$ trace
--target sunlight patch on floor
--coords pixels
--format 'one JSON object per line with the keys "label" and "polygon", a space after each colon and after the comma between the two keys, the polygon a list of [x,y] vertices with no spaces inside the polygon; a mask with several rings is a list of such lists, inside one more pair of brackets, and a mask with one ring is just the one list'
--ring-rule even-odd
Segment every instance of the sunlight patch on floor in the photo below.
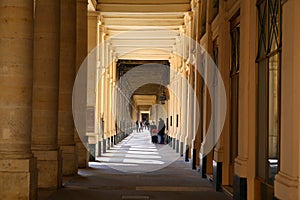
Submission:
{"label": "sunlight patch on floor", "polygon": [[100,157],[96,157],[99,164],[90,164],[90,167],[95,167],[104,165],[117,170],[124,172],[130,172],[134,173],[139,172],[149,172],[158,170],[163,168],[167,166],[178,159],[179,155],[175,153],[175,151],[167,145],[161,144],[152,144],[151,139],[150,132],[147,130],[142,131],[144,132],[138,133],[134,132],[120,143],[112,147],[105,153]]}

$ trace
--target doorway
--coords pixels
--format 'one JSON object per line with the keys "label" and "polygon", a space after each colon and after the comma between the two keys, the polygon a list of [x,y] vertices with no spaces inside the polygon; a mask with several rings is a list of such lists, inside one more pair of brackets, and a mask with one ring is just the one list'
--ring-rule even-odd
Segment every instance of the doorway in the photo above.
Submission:
{"label": "doorway", "polygon": [[141,113],[141,118],[143,122],[145,121],[149,121],[149,113]]}

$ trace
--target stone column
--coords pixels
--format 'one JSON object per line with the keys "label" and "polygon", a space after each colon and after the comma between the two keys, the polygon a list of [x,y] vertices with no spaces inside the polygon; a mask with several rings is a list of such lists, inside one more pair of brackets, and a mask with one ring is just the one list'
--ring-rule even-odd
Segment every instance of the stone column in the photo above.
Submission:
{"label": "stone column", "polygon": [[256,123],[257,119],[256,106],[256,92],[257,94],[256,75],[255,63],[256,53],[256,40],[257,42],[256,34],[251,33],[257,28],[256,20],[257,10],[254,1],[241,1],[241,13],[244,13],[240,17],[240,22],[241,26],[240,31],[240,66],[241,66],[239,78],[239,91],[238,114],[239,118],[238,127],[238,155],[234,163],[234,198],[245,199],[254,199],[254,195],[256,188],[255,180],[256,174],[256,153],[257,151],[254,144],[256,143]]}
{"label": "stone column", "polygon": [[0,100],[0,186],[1,190],[0,195],[0,199],[36,199],[36,187],[37,183],[36,176],[36,160],[32,155],[30,147],[32,114],[31,100],[32,96],[33,40],[33,0],[16,1],[2,0],[0,6],[0,89],[1,91]]}
{"label": "stone column", "polygon": [[[115,103],[111,106],[113,106],[112,114],[113,112],[113,122],[112,120],[113,126],[113,131],[114,129],[113,137],[114,139],[113,144],[116,144],[117,133],[117,129],[115,125],[117,119],[116,117],[118,116],[115,116],[117,112],[117,101],[115,93],[116,85],[116,75],[117,61],[114,57],[114,53],[112,50],[112,96],[114,100],[113,103]],[[125,125],[126,129],[124,130],[127,130],[127,125]]]}
{"label": "stone column", "polygon": [[58,143],[62,152],[62,157],[63,161],[62,166],[63,175],[73,175],[77,173],[78,164],[77,163],[77,152],[74,140],[74,122],[72,112],[72,93],[75,76],[75,66],[76,44],[76,0],[65,0],[61,1],[60,32],[60,58],[59,85],[59,93],[58,116]]}
{"label": "stone column", "polygon": [[108,47],[109,65],[109,105],[109,123],[110,141],[110,145],[112,148],[114,144],[113,139],[114,141],[114,126],[113,111],[112,107],[113,107],[112,101],[113,89],[113,67],[112,54],[111,45],[110,43]]}
{"label": "stone column", "polygon": [[173,149],[175,148],[177,154],[179,151],[179,145],[180,139],[182,132],[182,123],[183,115],[181,106],[182,104],[182,87],[183,87],[182,83],[182,79],[180,71],[180,67],[182,66],[178,66],[178,70],[177,75],[179,77],[178,79],[177,88],[177,92],[179,99],[178,98],[177,108],[179,116],[179,126],[176,133],[176,142],[175,139],[173,145],[174,143]]}
{"label": "stone column", "polygon": [[99,18],[97,12],[88,12],[88,49],[89,55],[88,59],[87,80],[87,109],[88,113],[87,118],[87,131],[89,147],[89,161],[95,161],[97,144],[98,139],[96,127],[97,122],[96,113],[96,84],[97,76],[96,78],[97,72],[97,61],[98,53],[97,49],[98,41],[98,22]]}
{"label": "stone column", "polygon": [[36,1],[34,28],[34,51],[33,92],[32,105],[33,109],[32,114],[32,151],[37,159],[38,175],[38,188],[58,188],[61,177],[61,156],[57,142],[58,108],[58,97],[59,75],[59,53],[60,7],[60,0],[54,0],[52,1]]}
{"label": "stone column", "polygon": [[[175,85],[174,94],[178,95],[176,97],[175,95],[176,101],[174,106],[175,112],[174,111],[175,121],[178,114],[178,120],[180,119],[179,105],[180,101],[179,90],[179,83],[178,66],[178,54],[177,56],[179,49],[178,50],[178,45],[177,43],[176,52],[174,66],[174,73],[176,78],[174,83]],[[176,149],[176,140],[180,129],[179,128],[180,122],[178,121],[178,128],[176,125],[176,120],[175,123],[176,128],[173,134],[172,139],[172,148],[175,149]],[[177,97],[179,98],[176,98]]]}
{"label": "stone column", "polygon": [[191,159],[192,142],[194,134],[192,125],[193,123],[193,114],[194,110],[193,103],[193,88],[194,90],[193,82],[194,78],[193,77],[193,69],[194,69],[192,65],[194,59],[192,53],[193,49],[193,19],[194,21],[193,11],[186,13],[186,17],[185,15],[186,20],[187,30],[188,46],[188,50],[187,54],[188,58],[187,67],[187,72],[186,72],[188,80],[187,85],[187,103],[186,110],[187,108],[186,125],[186,140],[185,145],[186,143],[185,161],[189,161],[190,157]]}
{"label": "stone column", "polygon": [[283,5],[282,18],[282,74],[282,78],[281,109],[281,127],[280,166],[280,170],[275,179],[275,195],[278,199],[291,200],[298,199],[300,198],[299,179],[299,150],[299,135],[300,125],[299,121],[300,117],[300,91],[299,80],[300,70],[299,65],[300,59],[299,55],[300,49],[299,45],[300,41],[299,30],[300,32],[300,27],[296,25],[299,21],[300,14],[298,11],[300,8],[300,2],[296,0],[289,0]]}
{"label": "stone column", "polygon": [[[86,57],[87,55],[87,0],[76,0],[76,71],[77,73],[82,63]],[[83,138],[84,140],[83,142],[79,137],[77,132],[74,136],[78,154],[78,167],[81,168],[85,168],[87,165],[87,156],[88,152],[83,143],[87,143],[87,138]],[[84,101],[81,106],[86,106],[86,98],[80,98]],[[81,90],[86,92],[86,88],[84,88]],[[87,130],[80,130],[80,132],[84,132]],[[86,82],[85,81],[85,86],[82,87],[86,87]],[[85,112],[81,114],[85,115]],[[85,72],[82,73],[86,73],[86,70]],[[82,126],[85,127],[85,125]],[[87,109],[82,109],[85,110]]]}
{"label": "stone column", "polygon": [[181,85],[182,83],[181,92],[181,113],[182,115],[181,120],[181,125],[180,142],[180,146],[179,150],[180,156],[183,156],[184,150],[185,149],[184,147],[186,139],[187,133],[186,134],[187,126],[187,120],[186,122],[187,116],[187,87],[187,82],[185,74],[186,73],[185,68],[185,63],[183,66],[183,70],[181,76]]}
{"label": "stone column", "polygon": [[100,111],[99,113],[101,125],[100,123],[100,135],[98,143],[100,143],[101,148],[100,150],[100,154],[103,153],[105,153],[106,149],[105,137],[104,132],[104,125],[105,127],[104,120],[105,100],[105,72],[104,52],[105,34],[105,28],[101,24],[99,28],[100,34],[100,42],[99,51],[100,63],[99,76],[101,83],[99,83],[101,86],[99,91]]}
{"label": "stone column", "polygon": [[182,57],[183,57],[180,68],[180,72],[181,86],[180,88],[181,100],[180,104],[181,108],[181,123],[179,141],[179,146],[178,144],[180,156],[183,156],[183,152],[185,139],[186,135],[186,119],[187,111],[186,107],[187,103],[187,88],[186,81],[187,83],[185,72],[186,74],[186,64],[185,62],[187,50],[186,47],[186,43],[189,42],[185,39],[186,27],[187,26],[182,26],[181,31],[181,39]]}
{"label": "stone column", "polygon": [[197,169],[197,168],[200,164],[200,157],[199,157],[201,141],[201,129],[200,122],[202,119],[200,118],[201,106],[201,77],[198,71],[199,69],[201,56],[200,58],[200,43],[199,45],[200,39],[200,8],[201,10],[200,2],[197,0],[194,3],[193,12],[194,10],[194,24],[195,34],[193,37],[195,41],[194,41],[196,44],[195,49],[196,47],[195,54],[195,79],[194,83],[195,87],[194,106],[195,110],[196,108],[198,103],[199,109],[194,111],[194,119],[198,121],[198,125],[196,122],[194,125],[194,129],[195,139],[193,144],[194,146],[193,152],[193,156],[192,169]]}

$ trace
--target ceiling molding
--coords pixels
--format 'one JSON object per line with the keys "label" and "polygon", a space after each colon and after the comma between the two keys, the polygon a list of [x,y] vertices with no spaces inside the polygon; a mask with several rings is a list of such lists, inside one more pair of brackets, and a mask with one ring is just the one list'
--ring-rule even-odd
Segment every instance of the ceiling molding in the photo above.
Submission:
{"label": "ceiling molding", "polygon": [[176,49],[176,42],[180,36],[180,31],[184,25],[185,16],[187,12],[191,11],[191,0],[125,0],[98,0],[97,5],[97,9],[100,13],[101,19],[102,34],[105,34],[104,40],[109,43],[110,49],[113,49],[115,58],[127,60],[169,60],[172,52]]}
{"label": "ceiling molding", "polygon": [[191,6],[190,3],[170,4],[158,4],[160,3],[154,4],[127,4],[121,3],[117,4],[107,3],[98,3],[97,6],[97,10],[103,12],[152,12],[186,12],[191,10]]}
{"label": "ceiling molding", "polygon": [[119,4],[185,4],[190,3],[190,0],[163,0],[163,3],[162,0],[130,0],[125,0],[127,1],[121,0],[98,0],[98,3]]}

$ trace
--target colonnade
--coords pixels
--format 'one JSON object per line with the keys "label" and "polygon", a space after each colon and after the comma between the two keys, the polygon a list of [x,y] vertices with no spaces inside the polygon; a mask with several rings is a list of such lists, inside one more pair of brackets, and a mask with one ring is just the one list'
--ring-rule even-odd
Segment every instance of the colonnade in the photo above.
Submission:
{"label": "colonnade", "polygon": [[[0,94],[0,182],[1,188],[0,199],[37,199],[37,189],[55,189],[61,187],[62,175],[75,175],[78,168],[86,168],[89,160],[93,160],[104,153],[128,134],[134,121],[128,118],[129,111],[134,120],[137,114],[136,105],[128,111],[130,97],[124,95],[125,86],[118,83],[120,75],[117,70],[118,59],[111,44],[99,11],[87,11],[87,0],[41,1],[26,0],[20,1],[2,0],[0,6]],[[213,179],[216,191],[226,184],[233,187],[235,199],[254,199],[262,194],[264,183],[258,181],[257,168],[257,123],[258,119],[257,102],[257,35],[252,33],[257,27],[257,7],[255,1],[217,1],[219,6],[212,5],[213,1],[195,0],[191,2],[191,10],[186,13],[170,58],[170,73],[169,98],[166,104],[169,130],[167,132],[169,145],[187,161],[192,161],[192,169],[199,169],[202,176]],[[279,171],[275,177],[274,186],[269,187],[277,199],[296,199],[300,197],[299,182],[300,165],[299,152],[299,129],[300,89],[297,83],[299,72],[299,36],[298,15],[296,11],[300,3],[295,0],[282,1],[282,36],[281,73],[280,84],[281,88],[280,143]],[[208,56],[213,57],[222,76],[227,96],[227,112],[224,127],[219,141],[208,155],[200,155],[200,148],[208,128],[213,111],[210,106],[219,106],[212,101],[204,80],[207,76]],[[240,26],[238,84],[238,105],[232,106],[231,73],[234,56],[232,50],[233,40],[231,34],[233,21],[237,21]],[[238,109],[237,136],[237,154],[232,158],[232,126],[231,117],[234,106]],[[88,59],[86,70],[81,71],[86,79],[77,92],[73,93],[73,84],[83,62],[88,54],[93,57]],[[83,118],[83,126],[75,127],[73,117]],[[84,112],[71,112],[74,101]],[[197,45],[184,37],[191,38],[202,46]],[[201,54],[202,48],[208,51],[207,55]],[[80,101],[76,98],[72,100],[73,95],[81,96]],[[81,139],[77,133],[85,133]],[[201,70],[201,74],[197,72],[197,68]]]}
{"label": "colonnade", "polygon": [[1,159],[0,175],[2,191],[0,195],[0,199],[37,199],[37,188],[54,189],[61,187],[62,175],[76,175],[78,167],[87,167],[87,153],[76,133],[72,112],[72,94],[75,75],[87,53],[87,2],[83,0],[49,1],[38,1],[26,0],[24,1],[2,1],[0,6],[1,12],[0,34],[1,48],[0,64],[1,68],[1,106],[1,129],[2,135],[0,139],[1,147],[0,151]]}

